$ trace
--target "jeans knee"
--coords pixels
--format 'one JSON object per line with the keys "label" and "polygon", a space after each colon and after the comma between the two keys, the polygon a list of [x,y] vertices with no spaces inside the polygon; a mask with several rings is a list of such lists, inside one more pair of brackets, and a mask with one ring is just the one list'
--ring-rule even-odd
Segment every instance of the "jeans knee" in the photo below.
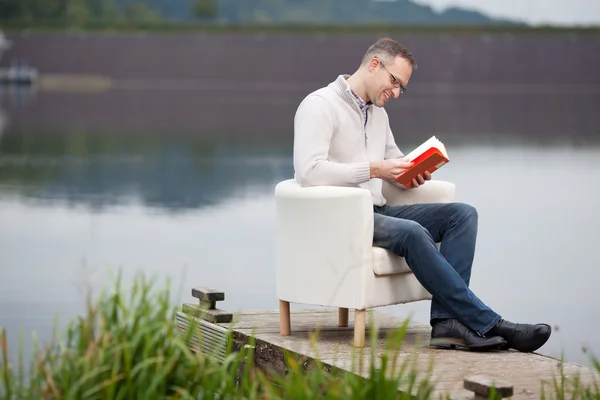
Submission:
{"label": "jeans knee", "polygon": [[452,225],[456,227],[460,227],[476,234],[478,229],[478,214],[477,209],[473,206],[468,204],[462,203],[455,203],[454,205],[455,207],[454,214],[452,218]]}
{"label": "jeans knee", "polygon": [[469,221],[476,224],[478,221],[478,213],[477,209],[473,206],[469,204],[463,203],[456,203],[456,216],[458,220],[462,220]]}

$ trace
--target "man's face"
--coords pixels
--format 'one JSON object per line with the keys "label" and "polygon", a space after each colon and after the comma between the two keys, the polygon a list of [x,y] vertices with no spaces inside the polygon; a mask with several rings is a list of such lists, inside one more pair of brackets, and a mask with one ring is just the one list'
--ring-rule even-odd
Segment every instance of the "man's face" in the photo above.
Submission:
{"label": "man's face", "polygon": [[405,90],[412,73],[412,66],[408,61],[401,57],[396,57],[393,62],[385,62],[375,57],[371,62],[370,67],[371,71],[370,80],[368,87],[368,95],[371,101],[375,106],[382,107],[386,104],[389,99],[398,97],[401,92]]}

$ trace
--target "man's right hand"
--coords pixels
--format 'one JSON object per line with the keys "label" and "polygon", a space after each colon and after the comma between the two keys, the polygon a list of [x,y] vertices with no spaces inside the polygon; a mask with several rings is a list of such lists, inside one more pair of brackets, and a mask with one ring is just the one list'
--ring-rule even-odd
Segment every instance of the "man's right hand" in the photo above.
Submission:
{"label": "man's right hand", "polygon": [[413,164],[405,159],[388,159],[386,160],[378,161],[370,163],[371,178],[378,178],[389,181],[393,181]]}

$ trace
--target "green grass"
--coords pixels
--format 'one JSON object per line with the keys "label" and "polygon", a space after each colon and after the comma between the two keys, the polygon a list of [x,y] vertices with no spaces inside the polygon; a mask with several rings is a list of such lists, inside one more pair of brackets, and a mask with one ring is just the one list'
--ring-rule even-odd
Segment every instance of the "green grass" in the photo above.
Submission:
{"label": "green grass", "polygon": [[[7,400],[52,399],[104,400],[113,399],[316,399],[432,399],[433,382],[429,381],[427,372],[419,374],[411,361],[399,363],[401,345],[408,326],[408,322],[387,337],[385,343],[387,351],[380,357],[370,354],[367,378],[334,370],[316,361],[307,366],[296,356],[288,354],[286,360],[287,374],[277,374],[267,369],[259,369],[254,362],[253,343],[236,351],[231,337],[227,344],[229,354],[223,363],[208,354],[197,354],[188,349],[193,334],[200,333],[195,325],[185,332],[178,331],[175,322],[176,306],[172,305],[169,283],[158,287],[155,280],[138,273],[130,287],[124,288],[119,275],[112,291],[102,291],[94,300],[89,294],[84,313],[70,320],[64,332],[40,348],[34,334],[32,342],[34,353],[27,367],[23,355],[25,340],[21,339],[15,365],[11,365],[12,355],[8,353],[7,333],[3,328],[0,332],[0,397]],[[545,398],[561,398],[600,399],[599,384],[585,387],[574,377],[566,378],[561,374],[551,386],[545,389]],[[371,336],[371,348],[377,347],[378,333],[373,329]],[[596,360],[595,366],[600,373],[600,365]]]}
{"label": "green grass", "polygon": [[[579,376],[569,376],[564,369],[564,363],[558,360],[558,376],[555,375],[551,381],[542,383],[541,399],[558,400],[570,399],[595,400],[600,400],[600,381],[595,381],[587,385],[583,384]],[[593,369],[600,373],[600,361],[592,354],[591,358]]]}

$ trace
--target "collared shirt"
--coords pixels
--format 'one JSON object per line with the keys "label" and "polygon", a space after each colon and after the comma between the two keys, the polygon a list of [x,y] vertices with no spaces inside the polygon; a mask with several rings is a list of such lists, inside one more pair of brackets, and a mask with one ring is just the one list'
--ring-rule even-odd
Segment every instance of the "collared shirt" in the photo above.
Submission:
{"label": "collared shirt", "polygon": [[351,92],[355,99],[362,113],[364,126],[366,126],[367,120],[367,112],[372,103],[370,102],[365,102],[355,91],[351,89]]}
{"label": "collared shirt", "polygon": [[[367,118],[367,112],[372,103],[370,102],[366,102],[349,86],[347,82],[346,83],[346,84],[357,103],[362,113],[363,117],[363,123],[366,128]],[[344,74],[343,77],[346,81],[350,76],[349,74]]]}

